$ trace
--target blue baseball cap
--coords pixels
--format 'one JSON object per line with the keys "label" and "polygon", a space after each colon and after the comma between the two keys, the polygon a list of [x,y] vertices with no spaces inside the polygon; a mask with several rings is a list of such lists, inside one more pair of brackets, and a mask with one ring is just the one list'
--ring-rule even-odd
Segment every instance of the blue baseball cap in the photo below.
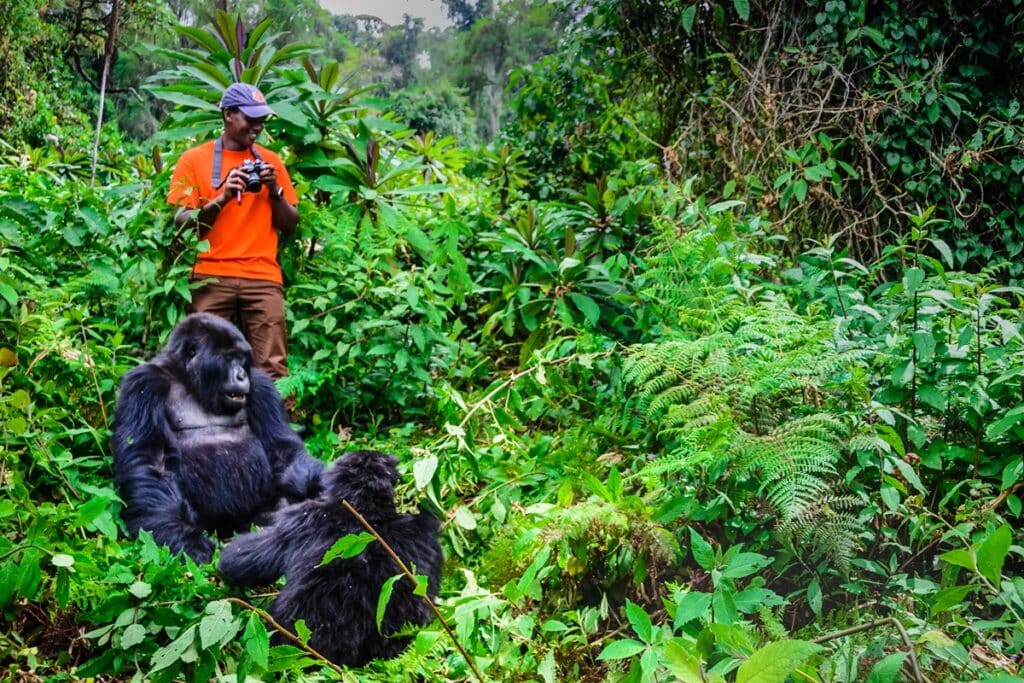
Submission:
{"label": "blue baseball cap", "polygon": [[265,97],[259,89],[252,85],[241,83],[233,83],[225,89],[219,105],[221,109],[237,108],[245,115],[252,118],[261,118],[274,114],[273,110],[267,105]]}

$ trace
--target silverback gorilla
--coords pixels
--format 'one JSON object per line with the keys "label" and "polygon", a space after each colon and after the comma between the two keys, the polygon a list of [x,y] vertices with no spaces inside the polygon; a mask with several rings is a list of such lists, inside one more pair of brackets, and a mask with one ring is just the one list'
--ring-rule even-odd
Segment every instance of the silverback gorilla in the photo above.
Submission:
{"label": "silverback gorilla", "polygon": [[224,536],[247,529],[260,514],[273,510],[283,499],[293,502],[318,495],[323,464],[308,455],[299,436],[289,427],[280,396],[269,376],[251,367],[251,348],[234,325],[207,313],[186,316],[173,330],[165,348],[154,359],[128,372],[122,379],[116,407],[113,440],[115,483],[126,507],[122,515],[132,535],[145,528],[157,541],[202,563],[210,560],[215,546],[208,533]]}
{"label": "silverback gorilla", "polygon": [[319,497],[280,509],[271,526],[238,537],[222,548],[218,570],[229,582],[257,586],[274,582],[283,574],[287,581],[270,608],[271,615],[282,625],[294,632],[294,623],[302,618],[311,632],[310,646],[335,663],[360,667],[372,659],[394,657],[408,646],[409,637],[389,637],[405,625],[428,625],[434,617],[430,607],[414,593],[409,580],[404,576],[395,583],[379,632],[375,621],[378,597],[385,582],[401,570],[380,544],[374,541],[358,555],[349,559],[338,558],[321,567],[322,557],[340,537],[365,531],[361,523],[341,505],[345,499],[371,524],[407,566],[428,577],[428,595],[436,598],[443,561],[436,519],[427,513],[405,514],[396,511],[393,488],[398,479],[396,457],[376,451],[354,451],[340,457],[323,475],[324,490]]}

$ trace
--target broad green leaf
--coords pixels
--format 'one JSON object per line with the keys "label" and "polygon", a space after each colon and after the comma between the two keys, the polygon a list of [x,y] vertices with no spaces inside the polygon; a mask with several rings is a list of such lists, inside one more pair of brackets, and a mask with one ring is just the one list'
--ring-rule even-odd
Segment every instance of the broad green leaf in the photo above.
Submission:
{"label": "broad green leaf", "polygon": [[27,412],[32,403],[31,398],[28,392],[22,389],[20,389],[10,394],[6,401],[7,405],[17,409],[22,412]]}
{"label": "broad green leaf", "polygon": [[132,624],[126,628],[121,637],[120,645],[122,649],[126,650],[143,642],[147,634],[145,627],[140,624]]}
{"label": "broad green leaf", "polygon": [[196,627],[193,625],[186,630],[168,645],[157,650],[154,654],[151,660],[151,673],[156,672],[169,667],[183,660],[185,653],[193,644],[195,635]]}
{"label": "broad green leaf", "polygon": [[954,268],[954,261],[952,252],[949,246],[944,240],[937,238],[931,238],[930,241],[940,253],[945,264],[949,268]]}
{"label": "broad green leaf", "polygon": [[545,683],[554,683],[558,680],[557,675],[557,668],[554,656],[554,649],[550,649],[544,659],[538,667],[537,672],[541,676]]}
{"label": "broad green leaf", "polygon": [[598,660],[603,661],[625,659],[633,656],[641,652],[646,648],[645,644],[633,639],[626,639],[615,641],[606,646],[598,656]]}
{"label": "broad green leaf", "polygon": [[880,490],[880,496],[887,509],[893,513],[897,512],[899,508],[901,498],[900,493],[897,489],[891,486],[885,486],[884,484]]}
{"label": "broad green leaf", "polygon": [[965,585],[961,586],[955,586],[940,591],[934,595],[932,604],[930,610],[931,615],[937,614],[962,604],[963,600],[975,587],[970,585]]}
{"label": "broad green leaf", "polygon": [[134,596],[140,599],[146,599],[152,592],[152,586],[148,583],[140,581],[137,581],[130,586],[128,590]]}
{"label": "broad green leaf", "polygon": [[744,659],[750,656],[756,649],[751,639],[751,632],[746,626],[725,624],[720,622],[716,613],[716,621],[708,627],[707,632],[713,642],[702,642],[706,637],[703,632],[698,638],[698,645],[700,645],[700,653],[702,657],[709,658],[712,650],[704,650],[705,645],[717,644],[718,648],[728,653],[733,657]]}
{"label": "broad green leaf", "polygon": [[36,593],[41,580],[40,558],[37,552],[26,552],[23,556],[20,563],[17,580],[17,594],[32,601],[36,599]]}
{"label": "broad green leaf", "polygon": [[723,568],[722,575],[731,578],[742,578],[755,573],[765,566],[771,563],[772,559],[758,553],[748,552],[742,552],[729,559],[727,565]]}
{"label": "broad green leaf", "polygon": [[713,608],[716,621],[723,625],[733,625],[739,620],[738,609],[734,599],[734,591],[731,586],[731,582],[724,582],[715,589],[712,598]]}
{"label": "broad green leaf", "polygon": [[749,20],[750,6],[749,0],[734,0],[734,7],[741,20],[745,21]]}
{"label": "broad green leaf", "polygon": [[539,552],[520,578],[516,585],[519,594],[534,599],[540,599],[543,595],[540,580],[537,579],[548,562],[553,546],[547,545]]}
{"label": "broad green leaf", "polygon": [[376,616],[376,624],[378,632],[381,632],[382,622],[392,595],[395,582],[403,578],[404,574],[396,574],[388,579],[383,585],[377,601]]}
{"label": "broad green leaf", "polygon": [[1019,516],[1024,509],[1024,504],[1019,497],[1013,494],[1007,495],[1006,501],[1007,509],[1015,516]]}
{"label": "broad green leaf", "polygon": [[424,232],[414,225],[410,223],[405,232],[405,240],[421,255],[428,260],[432,258],[435,250],[435,246],[428,236]]}
{"label": "broad green leaf", "polygon": [[1024,421],[1024,405],[1018,405],[1013,408],[997,421],[989,425],[986,429],[986,438],[990,440],[999,436],[1022,421]]}
{"label": "broad green leaf", "polygon": [[1024,462],[1018,459],[1006,466],[1002,474],[1001,489],[1005,491],[1012,488],[1012,486],[1019,482],[1024,474]]}
{"label": "broad green leaf", "polygon": [[240,625],[233,616],[230,603],[225,600],[218,600],[207,605],[204,616],[200,622],[199,629],[201,648],[205,650],[219,643],[224,643],[234,637],[238,630]]}
{"label": "broad green leaf", "polygon": [[417,490],[423,490],[429,484],[433,477],[438,465],[438,460],[436,456],[432,455],[428,455],[427,457],[419,459],[413,464],[413,470],[414,480]]}
{"label": "broad green leaf", "polygon": [[940,412],[944,412],[948,405],[947,396],[935,387],[928,384],[922,384],[918,390],[918,396],[922,403]]}
{"label": "broad green leaf", "polygon": [[54,566],[68,568],[72,567],[74,565],[75,561],[72,556],[65,554],[57,554],[51,557],[51,562]]}
{"label": "broad green leaf", "polygon": [[664,650],[669,669],[680,683],[704,683],[700,668],[701,661],[696,652],[696,647],[678,638],[669,641],[666,645]]}
{"label": "broad green leaf", "polygon": [[907,296],[911,296],[916,293],[925,278],[925,274],[923,270],[919,268],[913,267],[907,269],[904,274],[903,281],[904,289]]}
{"label": "broad green leaf", "polygon": [[16,290],[7,284],[0,282],[0,296],[7,302],[10,307],[14,308],[18,302],[18,294]]}
{"label": "broad green leaf", "polygon": [[996,587],[1000,584],[1003,565],[1013,539],[1012,531],[1008,525],[1004,524],[991,533],[976,550],[976,558],[978,571]]}
{"label": "broad green leaf", "polygon": [[808,603],[815,615],[820,615],[823,602],[823,595],[818,580],[815,578],[810,581],[807,587],[806,591]]}
{"label": "broad green leaf", "polygon": [[940,560],[953,565],[963,567],[973,571],[976,566],[974,556],[969,550],[963,549],[957,549],[947,552],[939,556]]}
{"label": "broad green leaf", "polygon": [[692,35],[697,9],[697,4],[691,4],[682,12],[681,23],[684,30],[688,35]]}
{"label": "broad green leaf", "polygon": [[651,640],[653,626],[650,617],[642,607],[632,602],[627,600],[626,611],[627,617],[634,630],[641,640],[650,644]]}
{"label": "broad green leaf", "polygon": [[917,331],[912,334],[912,338],[917,354],[917,362],[926,362],[932,360],[936,346],[936,341],[931,332],[923,331]]}
{"label": "broad green leaf", "polygon": [[567,296],[580,311],[591,325],[595,325],[599,322],[601,313],[600,308],[596,301],[592,298],[586,295],[575,292],[568,292]]}
{"label": "broad green leaf", "polygon": [[547,621],[541,626],[541,630],[545,632],[563,632],[569,630],[569,628],[564,622],[552,619]]}
{"label": "broad green leaf", "polygon": [[917,473],[909,463],[902,459],[896,458],[892,462],[900,472],[906,481],[922,494],[928,494]]}
{"label": "broad green leaf", "polygon": [[268,668],[269,648],[269,636],[259,615],[253,612],[249,617],[242,639],[243,645],[246,653],[260,668],[264,669]]}
{"label": "broad green leaf", "polygon": [[17,566],[11,561],[6,563],[0,563],[0,607],[5,607],[13,598],[16,590],[17,572]]}
{"label": "broad green leaf", "polygon": [[698,564],[704,569],[709,571],[715,567],[715,554],[711,545],[698,533],[692,527],[689,529],[691,540],[691,551]]}
{"label": "broad green leaf", "polygon": [[801,179],[797,181],[791,186],[793,189],[793,194],[797,201],[797,203],[801,203],[805,200],[808,188],[807,182]]}
{"label": "broad green leaf", "polygon": [[889,655],[876,663],[869,673],[866,683],[896,683],[899,677],[901,667],[908,653],[898,652]]}
{"label": "broad green leaf", "polygon": [[312,633],[308,626],[306,624],[304,619],[300,619],[294,623],[295,633],[303,644],[308,644],[310,638]]}
{"label": "broad green leaf", "polygon": [[772,590],[755,586],[739,591],[733,595],[733,600],[737,610],[744,614],[755,614],[761,607],[776,606],[784,604],[784,599]]}
{"label": "broad green leaf", "polygon": [[718,202],[709,206],[707,210],[709,214],[715,214],[724,212],[736,208],[744,206],[745,202],[738,200],[726,200],[724,201]]}
{"label": "broad green leaf", "polygon": [[891,375],[891,382],[896,387],[901,387],[905,386],[910,382],[914,375],[915,365],[912,360],[907,360],[895,365]]}
{"label": "broad green leaf", "polygon": [[320,566],[326,565],[336,558],[348,559],[359,555],[374,539],[373,535],[367,532],[362,532],[358,534],[349,534],[338,539],[325,554],[321,562]]}
{"label": "broad green leaf", "polygon": [[460,506],[455,510],[454,521],[461,527],[468,530],[473,530],[477,528],[477,522],[476,518],[470,510],[464,506]]}
{"label": "broad green leaf", "polygon": [[690,591],[677,601],[674,623],[677,629],[689,622],[706,615],[711,605],[712,599],[712,594]]}
{"label": "broad green leaf", "polygon": [[796,640],[781,640],[769,644],[753,653],[738,669],[735,683],[784,683],[793,670],[813,655],[822,650],[822,646],[808,641]]}
{"label": "broad green leaf", "polygon": [[804,169],[804,177],[811,182],[820,182],[831,177],[831,172],[826,164],[822,163]]}

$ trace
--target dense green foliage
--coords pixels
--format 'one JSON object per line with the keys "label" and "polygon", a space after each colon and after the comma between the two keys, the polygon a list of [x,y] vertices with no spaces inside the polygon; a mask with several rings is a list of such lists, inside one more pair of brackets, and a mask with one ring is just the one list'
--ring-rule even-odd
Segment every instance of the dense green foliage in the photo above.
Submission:
{"label": "dense green foliage", "polygon": [[[1021,288],[1020,77],[1022,3],[771,2],[448,2],[456,27],[426,33],[416,20],[375,32],[353,17],[329,18],[307,3],[255,4],[206,17],[188,3],[123,2],[115,35],[121,55],[113,71],[115,120],[105,124],[94,183],[88,131],[98,97],[89,80],[55,55],[102,55],[111,4],[68,2],[53,10],[22,0],[5,4],[0,48],[0,488],[0,671],[11,680],[408,680],[776,682],[1019,681],[1024,647],[1024,501],[1024,347]],[[199,237],[176,230],[165,199],[172,163],[192,141],[216,134],[218,89],[235,78],[261,84],[278,112],[265,133],[291,169],[302,197],[299,235],[281,246],[287,285],[291,374],[278,387],[294,399],[311,454],[328,462],[349,448],[377,447],[400,455],[404,506],[422,501],[444,520],[445,572],[436,622],[397,660],[339,672],[300,644],[271,646],[265,612],[275,589],[244,593],[223,584],[212,566],[177,560],[147,537],[127,537],[112,481],[110,423],[119,377],[159,348],[190,299],[188,275]],[[118,84],[152,94],[144,109],[160,132],[129,126]]]}

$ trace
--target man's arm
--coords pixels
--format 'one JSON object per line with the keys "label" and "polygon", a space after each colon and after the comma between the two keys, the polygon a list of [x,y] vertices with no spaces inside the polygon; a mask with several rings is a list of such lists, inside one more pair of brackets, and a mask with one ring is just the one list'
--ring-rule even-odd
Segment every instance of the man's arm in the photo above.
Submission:
{"label": "man's arm", "polygon": [[283,235],[290,235],[295,232],[299,219],[299,215],[296,207],[289,203],[286,198],[278,195],[278,191],[275,188],[271,193],[272,218],[273,224]]}
{"label": "man's arm", "polygon": [[233,168],[228,174],[222,186],[222,193],[206,204],[198,208],[182,208],[175,217],[175,224],[179,229],[188,225],[193,225],[197,227],[201,236],[211,229],[212,225],[227,202],[238,193],[244,191],[244,179],[241,173]]}
{"label": "man's arm", "polygon": [[260,173],[261,180],[267,188],[271,204],[273,226],[285,235],[290,235],[295,232],[299,219],[297,208],[288,201],[287,194],[282,192],[283,186],[278,182],[277,171],[272,164],[266,163]]}
{"label": "man's arm", "polygon": [[197,226],[201,235],[210,229],[223,207],[222,199],[222,195],[197,209],[182,208],[175,217],[175,224],[180,229],[190,224]]}

